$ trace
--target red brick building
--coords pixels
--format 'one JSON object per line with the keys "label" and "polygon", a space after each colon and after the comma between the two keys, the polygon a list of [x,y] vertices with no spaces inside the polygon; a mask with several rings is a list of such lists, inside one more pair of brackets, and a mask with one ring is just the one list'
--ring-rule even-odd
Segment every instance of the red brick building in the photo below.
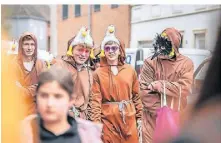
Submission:
{"label": "red brick building", "polygon": [[94,40],[96,46],[99,46],[101,43],[105,34],[107,26],[111,24],[112,24],[116,26],[116,35],[125,42],[125,46],[129,48],[130,38],[130,17],[131,19],[130,10],[131,5],[76,5],[58,5],[57,8],[57,23],[58,51],[58,56],[65,54],[67,47],[67,42],[70,38],[74,36],[81,27],[82,26],[86,26],[90,28],[91,28],[91,33]]}

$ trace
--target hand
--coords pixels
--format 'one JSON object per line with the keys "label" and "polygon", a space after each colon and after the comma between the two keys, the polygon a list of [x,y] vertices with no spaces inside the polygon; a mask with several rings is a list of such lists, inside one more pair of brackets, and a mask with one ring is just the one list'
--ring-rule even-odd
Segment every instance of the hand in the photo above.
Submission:
{"label": "hand", "polygon": [[149,90],[154,91],[160,91],[161,87],[161,85],[162,85],[160,81],[155,81],[151,83],[150,84],[148,87]]}
{"label": "hand", "polygon": [[153,83],[150,83],[148,87],[149,90],[154,91]]}

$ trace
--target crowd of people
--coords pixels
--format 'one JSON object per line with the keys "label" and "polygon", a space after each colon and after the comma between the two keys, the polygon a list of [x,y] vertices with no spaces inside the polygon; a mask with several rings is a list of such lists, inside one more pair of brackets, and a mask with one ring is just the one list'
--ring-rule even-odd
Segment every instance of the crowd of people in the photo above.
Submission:
{"label": "crowd of people", "polygon": [[[193,80],[194,68],[193,62],[187,57],[179,53],[179,47],[181,43],[181,34],[176,28],[167,28],[157,35],[153,44],[155,51],[153,55],[145,60],[140,76],[140,80],[138,80],[136,71],[132,66],[125,63],[125,44],[116,35],[116,28],[113,24],[107,27],[106,33],[99,47],[94,47],[95,44],[88,28],[82,27],[67,43],[67,53],[60,58],[57,58],[50,64],[37,58],[37,42],[36,38],[32,33],[26,32],[19,38],[18,54],[11,62],[12,80],[16,87],[15,91],[19,93],[22,103],[26,105],[24,118],[22,120],[22,132],[21,136],[22,142],[32,143],[36,142],[47,143],[58,143],[62,142],[73,143],[97,143],[101,142],[108,143],[152,143],[154,130],[156,125],[157,111],[161,106],[161,95],[166,93],[168,105],[172,105],[174,110],[180,112],[184,110],[187,105],[187,97],[190,93]],[[202,98],[196,106],[197,110],[201,108],[201,101],[204,102],[210,93],[202,90]],[[218,65],[219,74],[212,75],[212,69],[205,79],[212,85],[214,83],[210,80],[209,74],[212,76],[216,75],[220,77],[220,68]],[[220,59],[214,58],[212,62],[218,62],[220,66]],[[181,131],[181,139],[173,140],[174,142],[178,142],[183,139]],[[218,43],[216,49],[220,52],[220,43]],[[220,95],[218,95],[216,101],[220,101]],[[214,91],[211,86],[210,92]],[[220,88],[219,90],[216,94],[220,94]],[[213,80],[218,80],[214,76]],[[206,89],[205,84],[203,89]]]}

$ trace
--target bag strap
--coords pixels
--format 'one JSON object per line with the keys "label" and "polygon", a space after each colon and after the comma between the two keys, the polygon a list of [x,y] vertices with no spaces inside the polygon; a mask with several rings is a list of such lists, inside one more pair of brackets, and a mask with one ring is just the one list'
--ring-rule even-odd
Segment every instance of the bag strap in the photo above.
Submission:
{"label": "bag strap", "polygon": [[165,81],[163,81],[163,97],[161,94],[161,107],[166,106],[167,106],[166,92],[165,85]]}
{"label": "bag strap", "polygon": [[[167,106],[166,90],[166,89],[165,85],[166,87],[166,84],[164,80],[163,83],[163,96],[161,96],[161,107],[166,106]],[[179,86],[179,94],[178,107],[178,111],[180,111],[180,107],[181,97],[181,86]],[[172,110],[174,107],[174,98],[173,96],[171,103],[171,106],[170,106]]]}
{"label": "bag strap", "polygon": [[[180,111],[180,107],[181,97],[181,86],[179,86],[179,94],[178,107],[178,111]],[[171,103],[171,109],[175,108],[174,107],[174,98],[173,96]]]}
{"label": "bag strap", "polygon": [[181,98],[181,94],[182,90],[181,92],[181,86],[179,86],[179,96],[178,107],[178,111],[180,111],[180,106]]}

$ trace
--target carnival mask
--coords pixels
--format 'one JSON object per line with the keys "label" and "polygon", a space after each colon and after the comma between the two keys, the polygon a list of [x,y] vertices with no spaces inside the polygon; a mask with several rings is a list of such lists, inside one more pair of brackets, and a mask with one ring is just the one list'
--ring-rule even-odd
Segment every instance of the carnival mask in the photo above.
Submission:
{"label": "carnival mask", "polygon": [[151,59],[152,60],[156,57],[160,55],[167,56],[171,57],[169,56],[171,56],[171,52],[175,53],[173,51],[175,50],[173,49],[171,41],[170,42],[166,36],[163,36],[163,34],[159,35],[161,34],[157,34],[156,38],[155,38],[153,46],[154,48],[154,54]]}

